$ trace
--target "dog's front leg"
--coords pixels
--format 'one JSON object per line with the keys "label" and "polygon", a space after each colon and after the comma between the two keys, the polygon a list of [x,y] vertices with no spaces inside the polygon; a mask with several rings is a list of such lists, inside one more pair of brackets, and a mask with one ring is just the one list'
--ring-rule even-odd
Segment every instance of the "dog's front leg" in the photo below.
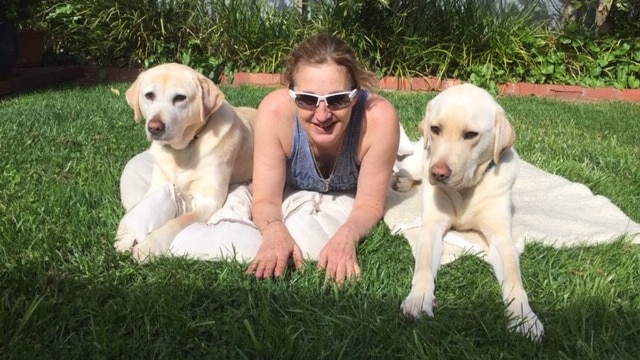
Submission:
{"label": "dog's front leg", "polygon": [[182,212],[187,211],[181,203],[181,199],[177,195],[173,184],[167,183],[159,187],[150,189],[148,193],[134,206],[130,209],[120,221],[116,235],[115,248],[121,252],[127,252],[132,251],[136,244],[145,239],[147,235],[156,230]]}
{"label": "dog's front leg", "polygon": [[531,308],[529,303],[527,294],[524,288],[521,275],[518,253],[509,235],[510,231],[503,229],[497,233],[486,234],[489,244],[489,260],[493,268],[496,277],[501,285],[503,300],[507,307],[506,311],[509,318],[509,327],[515,331],[523,334],[535,341],[542,341],[544,334],[543,325]]}
{"label": "dog's front leg", "polygon": [[435,300],[435,281],[441,260],[443,245],[443,236],[445,231],[448,227],[448,223],[443,222],[435,223],[429,219],[423,219],[423,224],[419,239],[414,250],[415,266],[411,290],[409,294],[402,304],[401,309],[405,315],[414,318],[419,318],[424,314],[433,318],[433,308]]}
{"label": "dog's front leg", "polygon": [[411,152],[407,154],[398,154],[393,170],[393,175],[391,185],[394,190],[401,192],[407,192],[417,183],[422,182],[422,176],[424,152],[424,148],[423,146],[424,140],[420,140],[411,144]]}
{"label": "dog's front leg", "polygon": [[216,200],[206,197],[196,197],[192,198],[188,206],[191,210],[177,216],[167,222],[158,229],[152,232],[144,238],[144,240],[132,248],[132,256],[139,261],[144,261],[149,257],[168,254],[170,246],[173,241],[180,231],[192,224],[199,222],[205,223],[216,211],[222,207],[222,201]]}

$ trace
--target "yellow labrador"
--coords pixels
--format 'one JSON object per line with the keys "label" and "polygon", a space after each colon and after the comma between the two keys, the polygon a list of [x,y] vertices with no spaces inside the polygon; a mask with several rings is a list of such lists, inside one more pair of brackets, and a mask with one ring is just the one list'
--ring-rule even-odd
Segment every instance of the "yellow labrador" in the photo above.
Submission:
{"label": "yellow labrador", "polygon": [[502,108],[487,91],[470,84],[465,84],[448,88],[427,104],[426,114],[419,127],[424,137],[424,146],[422,166],[422,189],[423,221],[420,239],[414,248],[415,266],[411,291],[400,307],[406,316],[418,318],[423,314],[433,317],[435,279],[439,268],[445,232],[451,229],[462,231],[475,231],[482,235],[487,243],[489,252],[487,257],[501,286],[510,328],[537,341],[543,340],[543,326],[531,308],[522,282],[518,254],[511,236],[512,216],[511,191],[516,178],[518,156],[512,146],[515,141],[515,133]]}
{"label": "yellow labrador", "polygon": [[148,234],[145,239],[135,239],[121,220],[115,246],[119,251],[131,251],[135,258],[142,260],[149,256],[166,254],[175,236],[188,225],[197,222],[206,222],[225,202],[230,184],[236,184],[250,180],[252,174],[253,156],[253,121],[257,110],[250,108],[237,108],[230,105],[221,91],[212,81],[188,66],[172,63],[157,66],[141,73],[126,92],[126,98],[134,113],[136,123],[144,118],[146,136],[151,142],[150,149],[154,162],[149,193],[168,183],[175,185],[175,191],[189,200],[186,211]]}

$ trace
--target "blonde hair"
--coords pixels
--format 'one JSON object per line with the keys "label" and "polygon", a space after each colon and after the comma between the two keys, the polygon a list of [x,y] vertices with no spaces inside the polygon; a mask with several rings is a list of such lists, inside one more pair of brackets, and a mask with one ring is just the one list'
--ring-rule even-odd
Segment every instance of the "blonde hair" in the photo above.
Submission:
{"label": "blonde hair", "polygon": [[315,64],[319,65],[331,62],[346,68],[353,82],[353,88],[361,88],[372,89],[376,86],[378,81],[375,74],[365,69],[359,62],[352,48],[345,42],[341,39],[331,34],[318,34],[310,37],[299,44],[292,50],[287,59],[287,69],[285,75],[285,79],[288,83],[290,88],[294,86],[294,76],[300,65],[309,64]]}

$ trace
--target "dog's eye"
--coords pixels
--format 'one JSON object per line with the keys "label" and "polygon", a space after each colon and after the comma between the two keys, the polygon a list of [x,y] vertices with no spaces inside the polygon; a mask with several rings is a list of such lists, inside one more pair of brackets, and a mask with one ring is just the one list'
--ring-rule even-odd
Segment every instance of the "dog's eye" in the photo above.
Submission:
{"label": "dog's eye", "polygon": [[478,136],[478,132],[468,131],[463,134],[463,138],[466,140],[470,140],[476,138]]}
{"label": "dog's eye", "polygon": [[173,99],[174,104],[177,103],[181,102],[187,99],[185,95],[175,95]]}
{"label": "dog's eye", "polygon": [[440,127],[436,126],[431,126],[430,129],[431,133],[435,135],[439,135],[441,130]]}
{"label": "dog's eye", "polygon": [[148,100],[153,101],[155,97],[155,94],[152,92],[148,92],[144,94],[144,97]]}

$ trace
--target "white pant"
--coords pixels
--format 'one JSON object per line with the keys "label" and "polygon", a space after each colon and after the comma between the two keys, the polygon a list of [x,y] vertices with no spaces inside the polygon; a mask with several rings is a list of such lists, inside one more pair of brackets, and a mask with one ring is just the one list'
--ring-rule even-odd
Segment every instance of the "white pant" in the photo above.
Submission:
{"label": "white pant", "polygon": [[[227,200],[222,208],[211,217],[207,224],[200,223],[192,224],[179,233],[171,245],[170,249],[171,255],[207,260],[224,260],[233,259],[245,262],[250,261],[257,252],[262,240],[261,235],[251,220],[251,185],[231,185]],[[318,260],[320,252],[329,239],[346,220],[353,206],[355,195],[351,193],[331,193],[325,194],[309,191],[285,190],[282,210],[285,224],[307,259]],[[184,201],[179,194],[174,194],[172,185],[168,184],[171,188],[147,194],[150,184],[153,162],[150,153],[144,152],[137,155],[128,162],[122,174],[120,184],[122,203],[126,210],[129,223],[147,233],[160,226],[185,208]]]}

